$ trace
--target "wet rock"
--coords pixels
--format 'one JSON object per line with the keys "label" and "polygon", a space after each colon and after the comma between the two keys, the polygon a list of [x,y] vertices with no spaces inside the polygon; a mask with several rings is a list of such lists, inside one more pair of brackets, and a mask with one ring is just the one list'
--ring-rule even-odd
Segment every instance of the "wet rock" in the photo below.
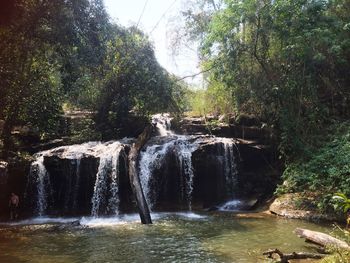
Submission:
{"label": "wet rock", "polygon": [[4,161],[0,161],[0,185],[5,185],[7,184],[8,176],[8,163]]}
{"label": "wet rock", "polygon": [[55,225],[52,227],[52,231],[57,231],[68,230],[76,228],[85,228],[85,227],[81,225],[79,220],[75,220],[75,221],[67,223]]}
{"label": "wet rock", "polygon": [[320,213],[322,212],[317,211],[315,207],[309,206],[302,206],[301,204],[304,202],[310,202],[311,197],[307,197],[300,193],[288,193],[276,198],[269,208],[269,211],[274,214],[288,218],[308,220],[311,221],[340,221],[344,222],[345,218],[341,218],[341,217],[334,214]]}

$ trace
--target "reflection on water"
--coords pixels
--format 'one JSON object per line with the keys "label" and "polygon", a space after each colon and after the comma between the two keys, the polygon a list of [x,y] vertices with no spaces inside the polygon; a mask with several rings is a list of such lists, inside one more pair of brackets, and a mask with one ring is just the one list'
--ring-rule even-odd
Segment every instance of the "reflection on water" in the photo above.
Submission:
{"label": "reflection on water", "polygon": [[[263,262],[261,252],[269,248],[279,248],[283,251],[306,251],[310,249],[306,243],[291,232],[297,227],[301,227],[328,232],[329,229],[298,220],[290,220],[266,217],[236,218],[232,213],[216,214],[185,213],[155,213],[151,215],[154,220],[154,225],[140,225],[138,215],[134,214],[108,218],[38,218],[20,222],[22,225],[7,225],[0,228],[0,262],[92,262],[252,262]],[[62,225],[62,223],[74,222],[79,219],[82,226],[78,227],[72,224]]]}

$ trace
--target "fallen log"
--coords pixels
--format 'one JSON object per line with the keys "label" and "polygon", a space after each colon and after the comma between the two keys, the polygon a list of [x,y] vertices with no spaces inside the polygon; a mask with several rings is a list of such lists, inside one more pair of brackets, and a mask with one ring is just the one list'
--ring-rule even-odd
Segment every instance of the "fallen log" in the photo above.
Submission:
{"label": "fallen log", "polygon": [[310,259],[308,258],[316,259],[320,259],[326,256],[327,255],[322,254],[305,252],[296,252],[288,253],[286,254],[277,249],[272,249],[263,253],[263,255],[267,256],[268,258],[272,258],[273,260],[274,256],[272,255],[276,254],[279,258],[279,263],[287,263],[290,261],[288,260],[297,259]]}
{"label": "fallen log", "polygon": [[138,155],[142,147],[144,146],[151,136],[153,130],[153,126],[149,124],[139,136],[136,141],[132,146],[128,157],[129,163],[129,178],[132,190],[135,197],[137,203],[142,224],[152,224],[152,220],[150,215],[150,211],[144,195],[144,194],[137,169],[137,163]]}
{"label": "fallen log", "polygon": [[330,246],[339,248],[347,250],[350,250],[350,245],[343,241],[326,234],[319,232],[309,230],[300,228],[295,228],[294,232],[297,236],[301,238],[305,238],[306,240],[324,247],[328,247]]}

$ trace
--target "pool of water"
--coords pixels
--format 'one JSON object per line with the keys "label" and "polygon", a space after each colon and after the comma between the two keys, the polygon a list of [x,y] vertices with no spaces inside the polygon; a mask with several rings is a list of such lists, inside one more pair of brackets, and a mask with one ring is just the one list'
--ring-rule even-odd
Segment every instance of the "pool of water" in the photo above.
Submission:
{"label": "pool of water", "polygon": [[[239,217],[232,213],[203,213],[156,213],[152,214],[154,225],[140,225],[138,215],[133,214],[110,218],[37,218],[10,224],[3,224],[0,228],[0,262],[34,262],[38,263],[83,262],[194,262],[265,262],[261,252],[270,248],[278,248],[286,252],[311,250],[310,246],[292,232],[297,226],[329,233],[331,229],[326,226],[321,226],[298,220],[291,220],[272,217],[259,214],[248,214],[243,217]],[[68,223],[76,220],[80,221],[81,226],[72,226]]]}

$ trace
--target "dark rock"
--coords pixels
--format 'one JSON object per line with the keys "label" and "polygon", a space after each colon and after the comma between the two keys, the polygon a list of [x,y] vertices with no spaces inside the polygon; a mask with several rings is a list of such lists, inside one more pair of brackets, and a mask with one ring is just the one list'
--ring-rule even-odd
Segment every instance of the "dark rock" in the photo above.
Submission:
{"label": "dark rock", "polygon": [[35,144],[40,142],[40,132],[37,130],[29,126],[17,126],[12,130],[11,135],[15,137],[24,145],[28,145]]}
{"label": "dark rock", "polygon": [[0,215],[4,215],[7,208],[8,194],[7,184],[8,182],[8,163],[4,161],[0,161]]}
{"label": "dark rock", "polygon": [[312,221],[332,221],[345,222],[346,218],[335,214],[323,213],[319,212],[316,208],[308,207],[297,206],[297,203],[301,203],[305,201],[305,199],[310,199],[301,193],[289,193],[281,196],[275,199],[273,203],[270,205],[269,210],[272,214],[285,217],[287,218],[300,219]]}
{"label": "dark rock", "polygon": [[235,123],[236,123],[241,126],[251,127],[253,126],[257,127],[261,126],[261,123],[256,116],[251,115],[241,114],[235,119]]}
{"label": "dark rock", "polygon": [[48,142],[34,145],[31,148],[31,152],[37,152],[51,149],[57,147],[62,146],[66,144],[64,140],[65,139],[55,139]]}
{"label": "dark rock", "polygon": [[204,120],[204,118],[185,118],[179,121],[179,120],[174,119],[171,124],[175,132],[179,134],[183,134],[187,135],[192,134],[202,135],[209,134],[221,137],[236,138],[240,138],[244,140],[256,140],[260,143],[267,144],[272,144],[275,140],[272,129],[259,123],[259,125],[255,126],[257,120],[253,118],[249,121],[242,121],[245,120],[242,116],[243,120],[239,123],[234,122],[234,123],[227,124],[218,122],[216,123]]}
{"label": "dark rock", "polygon": [[[258,141],[238,140],[229,140],[230,142],[235,141],[232,152],[238,172],[235,177],[233,193],[227,193],[227,179],[225,175],[225,145],[228,139],[202,135],[200,136],[186,136],[186,142],[193,143],[198,143],[198,147],[192,154],[192,160],[194,176],[193,181],[192,203],[193,207],[215,209],[217,205],[233,198],[245,200],[238,209],[249,210],[253,208],[258,200],[273,195],[279,176],[279,170],[275,167],[276,158],[274,148],[269,145],[262,144]],[[75,188],[77,183],[76,172],[76,160],[67,158],[64,153],[65,151],[63,147],[51,150],[44,158],[44,163],[49,175],[52,188],[48,197],[49,210],[51,215],[82,215],[89,214],[92,206],[91,201],[93,194],[99,162],[99,158],[93,155],[87,154],[83,155],[80,162],[80,175],[82,179],[79,188]],[[154,170],[150,184],[155,196],[156,205],[155,209],[161,209],[162,207],[187,208],[187,197],[185,191],[186,180],[183,175],[175,147],[175,144],[168,150],[163,162]],[[130,146],[125,146],[125,153],[120,155],[119,170],[119,184],[120,212],[131,212],[135,207],[135,202],[132,193],[127,170],[128,164],[127,157]],[[167,137],[154,137],[150,139],[147,145],[162,145],[171,141],[175,142],[181,137],[176,135]],[[32,184],[27,184],[28,195],[31,196],[26,205],[29,211],[34,211],[36,196],[36,188]],[[73,208],[74,200],[78,200]],[[253,201],[252,196],[256,197]]]}

